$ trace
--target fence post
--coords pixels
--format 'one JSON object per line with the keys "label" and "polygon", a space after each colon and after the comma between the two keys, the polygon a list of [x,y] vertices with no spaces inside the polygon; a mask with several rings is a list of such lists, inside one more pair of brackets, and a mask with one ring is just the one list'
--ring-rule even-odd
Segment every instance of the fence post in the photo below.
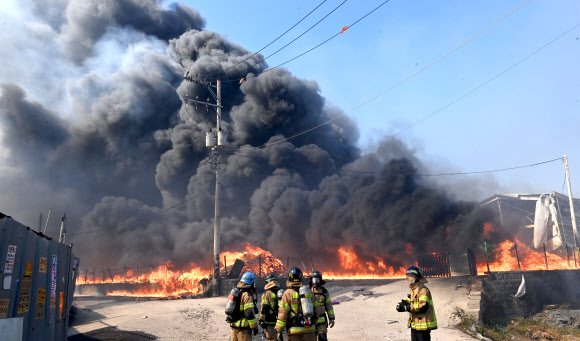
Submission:
{"label": "fence post", "polygon": [[576,249],[577,248],[573,247],[574,261],[575,267],[577,267],[577,260],[576,253]]}
{"label": "fence post", "polygon": [[487,244],[488,243],[484,242],[484,247],[486,258],[487,267],[488,273],[492,272],[490,271],[489,260],[488,255]]}
{"label": "fence post", "polygon": [[227,278],[228,278],[227,262],[226,256],[224,256],[224,277]]}
{"label": "fence post", "polygon": [[566,246],[567,261],[569,268],[570,266],[570,260],[568,246],[566,243],[565,248]]}
{"label": "fence post", "polygon": [[545,261],[547,270],[549,270],[547,256],[545,244],[544,242],[543,245],[544,253],[545,257]]}
{"label": "fence post", "polygon": [[518,251],[517,246],[517,242],[514,242],[515,249],[517,262],[518,266],[518,270],[521,271],[521,267],[520,264]]}
{"label": "fence post", "polygon": [[85,277],[84,281],[86,284],[87,280],[88,270],[86,267],[85,272]]}

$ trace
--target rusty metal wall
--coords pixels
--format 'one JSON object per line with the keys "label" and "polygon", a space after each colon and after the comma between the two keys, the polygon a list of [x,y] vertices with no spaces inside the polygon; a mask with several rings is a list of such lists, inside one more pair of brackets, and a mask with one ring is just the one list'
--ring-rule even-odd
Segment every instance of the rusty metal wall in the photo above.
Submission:
{"label": "rusty metal wall", "polygon": [[50,341],[59,341],[66,340],[70,308],[72,301],[79,262],[72,254],[72,246],[59,243],[19,223],[11,218],[0,213],[0,318],[24,317],[23,341],[43,340]]}

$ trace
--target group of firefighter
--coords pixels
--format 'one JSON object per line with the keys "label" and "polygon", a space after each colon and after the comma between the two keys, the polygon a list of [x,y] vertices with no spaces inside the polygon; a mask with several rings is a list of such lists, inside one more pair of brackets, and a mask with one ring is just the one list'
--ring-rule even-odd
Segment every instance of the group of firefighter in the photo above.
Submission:
{"label": "group of firefighter", "polygon": [[[231,341],[251,341],[253,336],[259,333],[258,325],[262,328],[263,334],[268,341],[283,341],[284,330],[289,341],[327,341],[327,330],[335,325],[335,316],[330,295],[326,288],[321,271],[313,271],[309,276],[309,285],[303,285],[303,272],[299,267],[294,267],[289,270],[286,286],[287,290],[281,289],[275,275],[269,273],[265,278],[265,291],[262,296],[260,310],[257,305],[257,293],[255,285],[256,277],[251,271],[243,274],[237,286],[229,294],[226,309],[227,320],[231,328]],[[438,327],[431,293],[425,285],[427,281],[417,266],[411,266],[405,271],[411,293],[396,306],[397,312],[409,312],[408,326],[411,330],[411,341],[431,341],[430,332]]]}

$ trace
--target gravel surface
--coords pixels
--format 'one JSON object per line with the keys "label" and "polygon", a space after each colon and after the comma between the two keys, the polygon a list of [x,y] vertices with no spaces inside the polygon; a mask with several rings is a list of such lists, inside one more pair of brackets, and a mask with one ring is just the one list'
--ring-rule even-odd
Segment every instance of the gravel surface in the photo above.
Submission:
{"label": "gravel surface", "polygon": [[[77,316],[74,324],[69,329],[69,336],[113,326],[122,331],[137,331],[156,336],[158,340],[229,340],[230,330],[225,320],[224,308],[227,298],[223,297],[214,298],[159,301],[155,300],[147,301],[125,298],[97,297],[78,297],[73,303],[77,308]],[[395,305],[410,292],[405,280],[389,280],[387,281],[330,281],[326,286],[335,302],[336,324],[328,333],[329,340],[410,340],[410,332],[405,325],[409,314],[395,312]],[[431,289],[435,305],[439,328],[432,333],[432,340],[477,340],[454,328],[457,321],[453,321],[452,314],[456,306],[467,309],[468,291],[462,285],[467,281],[467,277],[431,278],[427,286]],[[253,339],[261,341],[261,333]]]}

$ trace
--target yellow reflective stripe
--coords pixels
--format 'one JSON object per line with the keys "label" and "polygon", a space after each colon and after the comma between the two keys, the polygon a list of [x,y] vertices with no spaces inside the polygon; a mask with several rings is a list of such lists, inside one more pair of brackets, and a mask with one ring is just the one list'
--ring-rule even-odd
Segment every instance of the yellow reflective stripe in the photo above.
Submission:
{"label": "yellow reflective stripe", "polygon": [[429,301],[429,300],[428,296],[422,296],[417,300],[422,301]]}
{"label": "yellow reflective stripe", "polygon": [[275,293],[271,293],[271,299],[275,299],[277,296]]}
{"label": "yellow reflective stripe", "polygon": [[250,329],[254,329],[257,328],[257,321],[254,317],[254,319],[248,320],[249,325]]}
{"label": "yellow reflective stripe", "polygon": [[305,293],[304,296],[306,298],[312,298],[313,297],[312,293]]}
{"label": "yellow reflective stripe", "polygon": [[242,310],[245,310],[250,308],[254,308],[254,303],[252,302],[250,303],[248,303],[244,305],[241,305]]}
{"label": "yellow reflective stripe", "polygon": [[278,319],[276,322],[276,326],[282,327],[285,328],[286,324],[286,322],[284,321],[282,321]]}
{"label": "yellow reflective stripe", "polygon": [[292,298],[294,299],[298,299],[299,297],[299,293],[297,292],[293,292],[292,294]]}
{"label": "yellow reflective stripe", "polygon": [[280,307],[281,305],[284,309],[289,310],[290,310],[290,306],[284,302],[282,302],[284,301],[280,302]]}
{"label": "yellow reflective stripe", "polygon": [[332,310],[330,310],[326,312],[330,315],[334,315],[334,311]]}
{"label": "yellow reflective stripe", "polygon": [[289,329],[289,333],[292,334],[296,334],[305,333],[313,331],[315,331],[315,327],[314,325],[310,327],[292,327]]}
{"label": "yellow reflective stripe", "polygon": [[296,311],[297,311],[297,310],[299,306],[299,304],[291,304],[292,309]]}
{"label": "yellow reflective stripe", "polygon": [[430,329],[437,328],[437,321],[432,321],[434,322],[422,323],[417,323],[411,322],[411,328],[415,329],[420,330]]}
{"label": "yellow reflective stripe", "polygon": [[268,301],[262,301],[263,302],[260,304],[265,305],[271,306],[270,302]]}
{"label": "yellow reflective stripe", "polygon": [[325,316],[321,316],[321,318],[320,316],[316,323],[324,323],[326,320]]}
{"label": "yellow reflective stripe", "polygon": [[326,303],[331,303],[331,299],[329,296],[326,300]]}

